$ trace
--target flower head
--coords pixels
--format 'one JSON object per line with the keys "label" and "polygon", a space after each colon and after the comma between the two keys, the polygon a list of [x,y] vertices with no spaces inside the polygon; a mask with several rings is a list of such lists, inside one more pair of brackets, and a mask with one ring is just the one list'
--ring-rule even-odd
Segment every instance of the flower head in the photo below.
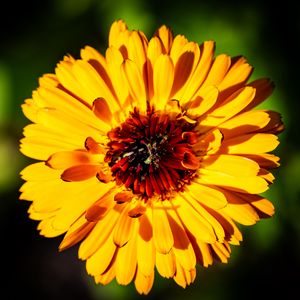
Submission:
{"label": "flower head", "polygon": [[22,106],[24,114],[33,123],[25,127],[21,147],[22,153],[40,161],[25,168],[21,174],[25,182],[21,189],[21,199],[32,201],[29,211],[30,218],[40,221],[38,228],[43,236],[52,237],[65,234],[59,248],[63,250],[80,242],[79,257],[86,261],[87,272],[95,277],[95,281],[105,285],[115,278],[119,284],[128,285],[133,279],[138,292],[148,294],[153,284],[155,268],[161,276],[173,279],[184,288],[195,280],[197,263],[206,267],[212,264],[215,258],[226,263],[230,255],[230,245],[238,245],[243,237],[236,224],[252,225],[262,218],[272,216],[274,212],[273,204],[259,194],[267,190],[274,178],[269,170],[278,166],[278,157],[269,153],[278,146],[277,134],[283,129],[279,114],[273,111],[252,109],[268,97],[273,89],[273,84],[266,78],[247,83],[253,69],[243,57],[214,56],[214,42],[208,41],[199,46],[180,35],[175,36],[163,25],[149,41],[141,31],[128,31],[123,21],[112,23],[109,35],[109,45],[104,56],[91,47],[85,47],[81,52],[81,60],[67,55],[57,66],[54,74],[47,74],[40,78],[40,86]]}

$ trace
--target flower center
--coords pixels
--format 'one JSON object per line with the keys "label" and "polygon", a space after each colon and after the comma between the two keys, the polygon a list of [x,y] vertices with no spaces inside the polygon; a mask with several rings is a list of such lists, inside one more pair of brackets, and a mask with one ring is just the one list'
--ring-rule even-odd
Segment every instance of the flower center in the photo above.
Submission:
{"label": "flower center", "polygon": [[182,191],[185,184],[190,184],[191,180],[195,175],[195,170],[199,167],[199,163],[193,151],[192,147],[197,141],[197,135],[194,131],[194,125],[189,123],[182,117],[172,117],[164,113],[157,112],[152,109],[148,111],[146,115],[140,114],[136,107],[127,120],[123,123],[109,132],[108,135],[110,141],[107,145],[109,149],[106,154],[105,161],[109,164],[112,174],[118,184],[124,184],[126,188],[131,189],[134,194],[141,194],[143,197],[148,198],[156,194],[163,199],[167,199],[172,191]]}

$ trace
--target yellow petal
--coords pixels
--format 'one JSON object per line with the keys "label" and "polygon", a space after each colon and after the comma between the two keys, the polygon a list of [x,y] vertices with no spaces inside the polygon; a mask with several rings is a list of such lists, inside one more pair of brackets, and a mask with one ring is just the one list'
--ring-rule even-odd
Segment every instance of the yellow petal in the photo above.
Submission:
{"label": "yellow petal", "polygon": [[182,266],[185,270],[191,270],[195,268],[196,262],[196,257],[191,243],[186,233],[181,221],[177,215],[174,211],[171,205],[168,205],[169,209],[167,211],[169,223],[174,237],[174,242],[173,251],[177,261],[179,261]]}
{"label": "yellow petal", "polygon": [[279,143],[277,136],[272,134],[258,133],[248,134],[236,137],[226,140],[222,144],[221,149],[226,149],[227,153],[232,154],[259,154],[271,151],[277,147]]}
{"label": "yellow petal", "polygon": [[217,209],[217,210],[226,206],[227,204],[227,200],[223,193],[213,187],[211,187],[194,182],[190,185],[186,185],[187,192],[192,194],[195,199],[200,202],[213,209]]}
{"label": "yellow petal", "polygon": [[157,59],[163,52],[163,46],[161,40],[157,37],[153,37],[149,42],[147,52],[147,75],[148,91],[148,95],[149,99],[152,99],[154,94],[153,85],[153,69]]}
{"label": "yellow petal", "polygon": [[181,35],[177,35],[174,39],[172,45],[171,52],[170,50],[170,55],[174,64],[176,64],[181,54],[184,47],[188,42],[188,41],[185,36]]}
{"label": "yellow petal", "polygon": [[40,86],[48,88],[57,87],[59,83],[59,82],[55,74],[45,74],[39,78],[39,82]]}
{"label": "yellow petal", "polygon": [[163,110],[169,98],[173,82],[174,74],[174,67],[171,58],[167,55],[161,55],[156,61],[154,66],[153,75],[154,100],[153,100],[155,108],[159,110]]}
{"label": "yellow petal", "polygon": [[122,285],[126,285],[130,283],[134,277],[136,271],[137,263],[137,233],[138,225],[135,221],[133,230],[132,237],[128,242],[126,245],[121,248],[118,249],[118,252],[116,260],[116,279],[118,283]]}
{"label": "yellow petal", "polygon": [[257,163],[247,158],[240,156],[222,154],[220,155],[212,155],[204,157],[201,162],[201,167],[205,169],[227,174],[233,176],[241,177],[254,176],[258,174],[260,168]]}
{"label": "yellow petal", "polygon": [[108,101],[110,105],[110,107],[113,112],[119,109],[119,105],[112,89],[111,81],[108,76],[104,67],[99,64],[99,68],[101,68],[97,73],[96,69],[92,65],[85,61],[81,60],[77,60],[74,64],[72,70],[76,78],[82,87],[90,96],[86,99],[91,105],[96,98],[102,97]]}
{"label": "yellow petal", "polygon": [[228,189],[240,192],[247,192],[253,194],[262,193],[268,189],[268,185],[266,181],[260,177],[256,176],[242,177],[236,176],[232,176],[227,174],[209,170],[205,169],[201,169],[199,176],[196,180],[198,183],[212,185],[221,186]]}
{"label": "yellow petal", "polygon": [[193,99],[195,94],[198,90],[206,77],[209,70],[210,69],[213,57],[215,45],[213,41],[205,41],[201,46],[200,50],[201,54],[199,62],[195,69],[195,70],[190,79],[181,98],[181,103],[185,103]]}
{"label": "yellow petal", "polygon": [[242,235],[240,231],[233,220],[222,210],[218,210],[218,211],[212,209],[208,207],[206,207],[206,209],[222,226],[225,232],[225,240],[234,245],[239,245],[240,241],[242,241]]}
{"label": "yellow petal", "polygon": [[82,87],[75,76],[72,69],[73,65],[73,63],[65,61],[61,61],[57,66],[55,70],[55,73],[61,85],[68,91],[80,98],[86,105],[90,105],[91,103],[91,97],[89,91],[83,88]]}
{"label": "yellow petal", "polygon": [[156,252],[156,267],[158,272],[162,277],[169,278],[173,277],[176,271],[176,259],[173,251],[172,249],[169,253],[163,254],[159,252]]}
{"label": "yellow petal", "polygon": [[200,241],[197,241],[197,245],[199,246],[199,250],[201,254],[201,261],[204,267],[209,267],[207,266],[212,265],[213,261],[212,253],[211,249],[210,244],[204,243]]}
{"label": "yellow petal", "polygon": [[168,253],[173,246],[174,244],[174,240],[173,235],[167,216],[163,202],[153,202],[152,213],[153,238],[155,247],[157,251],[157,252],[165,254]]}
{"label": "yellow petal", "polygon": [[223,190],[223,192],[226,197],[228,201],[228,205],[224,208],[222,210],[230,217],[237,222],[242,224],[245,225],[252,225],[256,223],[259,219],[259,217],[254,208],[249,204],[242,199],[237,193],[231,192],[227,190]]}
{"label": "yellow petal", "polygon": [[262,167],[267,169],[271,168],[275,168],[279,166],[279,157],[275,156],[276,155],[265,153],[267,154],[243,154],[244,157],[247,157],[255,161]]}
{"label": "yellow petal", "polygon": [[269,123],[270,119],[269,114],[264,111],[253,110],[255,111],[251,111],[245,112],[234,117],[221,124],[219,127],[223,134],[225,139],[253,132],[265,127]]}
{"label": "yellow petal", "polygon": [[77,122],[84,123],[85,126],[98,128],[101,133],[105,134],[105,131],[109,129],[106,124],[96,118],[93,114],[89,106],[84,105],[84,104],[67,93],[58,88],[39,88],[37,94],[35,94],[34,100],[37,102],[42,101],[41,106],[48,108],[53,108],[77,120]]}
{"label": "yellow petal", "polygon": [[147,52],[147,56],[150,61],[153,67],[158,57],[160,57],[163,52],[163,46],[160,39],[157,37],[153,37],[149,42]]}
{"label": "yellow petal", "polygon": [[122,55],[120,51],[116,48],[112,46],[106,50],[106,56],[107,66],[110,78],[111,78],[112,84],[120,102],[122,107],[122,110],[126,108],[122,106],[125,102],[127,98],[129,93],[127,85],[124,84],[121,69],[122,64],[124,60]]}
{"label": "yellow petal", "polygon": [[207,226],[203,219],[193,207],[182,197],[178,197],[172,200],[173,209],[177,212],[182,222],[190,233],[194,236],[196,240],[202,241],[204,242],[211,243],[215,242],[216,238],[211,226]]}
{"label": "yellow petal", "polygon": [[109,35],[109,46],[119,46],[118,43],[119,39],[120,40],[119,36],[120,38],[121,33],[128,31],[125,22],[121,20],[117,20],[119,21],[116,21],[111,25]]}
{"label": "yellow petal", "polygon": [[176,261],[176,273],[174,277],[175,282],[180,286],[184,288],[186,288],[186,286],[191,284],[195,280],[196,276],[196,269],[186,270],[182,267],[178,261]]}
{"label": "yellow petal", "polygon": [[[55,132],[58,132],[58,136],[71,136],[75,138],[73,144],[79,140],[85,140],[87,136],[92,136],[96,141],[99,136],[99,130],[98,130],[79,121],[70,116],[65,114],[61,111],[49,109],[39,110],[37,117],[38,117],[38,123],[39,123],[50,130]],[[43,127],[39,127],[40,130]],[[80,145],[84,145],[84,141],[83,143]]]}
{"label": "yellow petal", "polygon": [[106,63],[105,59],[102,54],[101,54],[95,49],[89,46],[85,46],[82,50],[81,48],[80,54],[81,58],[86,61],[90,61],[93,60],[97,61],[102,65],[106,65]]}
{"label": "yellow petal", "polygon": [[136,63],[138,67],[141,74],[143,74],[144,68],[146,61],[146,51],[148,42],[146,36],[140,31],[132,31],[129,37],[128,44],[128,58]]}
{"label": "yellow petal", "polygon": [[22,178],[23,179],[29,181],[48,181],[58,179],[60,175],[61,171],[55,170],[52,169],[46,166],[44,162],[40,162],[29,165],[22,170],[20,174]]}
{"label": "yellow petal", "polygon": [[164,48],[164,53],[169,54],[173,41],[173,35],[170,29],[164,25],[163,25],[156,31],[155,35],[158,36],[161,41]]}
{"label": "yellow petal", "polygon": [[101,221],[99,221],[90,233],[80,245],[78,254],[80,259],[87,259],[92,255],[103,245],[110,235],[113,235],[113,230],[123,208],[122,209],[120,205],[116,205],[115,208],[110,210]]}
{"label": "yellow petal", "polygon": [[206,86],[208,87],[200,88],[199,90],[196,94],[194,99],[188,104],[187,105],[187,110],[188,114],[190,114],[194,116],[201,116],[207,112],[207,111],[213,107],[217,100],[219,94],[218,89],[214,86]]}
{"label": "yellow petal", "polygon": [[200,126],[216,126],[223,122],[227,120],[238,113],[243,109],[251,102],[255,95],[255,89],[249,87],[245,87],[236,92],[232,95],[223,103],[206,116],[201,122]]}
{"label": "yellow petal", "polygon": [[138,219],[140,223],[139,229],[139,233],[137,239],[137,252],[138,268],[141,273],[146,276],[150,276],[153,272],[155,263],[155,249],[153,243],[153,237],[151,221],[152,217],[152,213],[149,208],[146,213]]}
{"label": "yellow petal", "polygon": [[[57,213],[56,217],[52,224],[54,228],[61,229],[65,228],[68,229],[71,224],[81,215],[95,202],[111,189],[114,185],[114,183],[101,184],[96,178],[92,178],[87,180],[79,182],[62,182],[65,183],[61,188],[61,196],[64,200],[62,207]],[[51,199],[51,191],[48,191],[48,199]]]}
{"label": "yellow petal", "polygon": [[275,86],[273,82],[269,79],[263,78],[264,79],[259,79],[252,82],[248,85],[256,89],[256,93],[254,98],[252,102],[247,105],[244,110],[245,111],[249,110],[257,106],[271,95],[273,91]]}
{"label": "yellow petal", "polygon": [[188,201],[189,205],[191,205],[195,211],[199,214],[199,218],[201,218],[201,220],[208,228],[212,228],[214,233],[219,241],[223,241],[225,237],[225,233],[222,226],[221,225],[215,217],[208,213],[208,212],[205,207],[205,206],[202,205],[195,199],[188,194],[186,194],[185,197],[186,201]]}
{"label": "yellow petal", "polygon": [[46,163],[46,165],[54,169],[64,169],[68,168],[72,166],[84,164],[95,164],[100,162],[96,159],[98,155],[92,155],[86,151],[82,150],[84,151],[76,150],[78,151],[64,151],[55,153],[49,157],[49,158]]}
{"label": "yellow petal", "polygon": [[268,217],[273,215],[275,211],[274,205],[268,200],[261,196],[257,195],[249,195],[239,194],[239,197],[243,199],[245,201],[251,204],[256,210],[261,218]]}
{"label": "yellow petal", "polygon": [[[248,63],[244,62],[245,63],[240,63],[240,61],[237,61],[229,70],[227,74],[225,76],[222,81],[218,86],[219,91],[223,91],[225,90],[232,87],[237,86],[246,82],[251,74],[251,73],[253,69]],[[242,60],[243,62],[243,57]]]}
{"label": "yellow petal", "polygon": [[107,285],[108,284],[115,278],[116,274],[116,258],[115,260],[116,255],[115,255],[112,260],[110,265],[109,265],[107,269],[104,273],[100,275],[96,275],[95,278],[95,282],[103,285]]}
{"label": "yellow petal", "polygon": [[146,276],[140,271],[139,266],[138,266],[135,278],[135,286],[138,293],[147,295],[150,291],[153,285],[154,279],[154,272],[153,270],[149,276]]}
{"label": "yellow petal", "polygon": [[111,262],[116,251],[116,246],[113,241],[112,236],[111,234],[106,241],[104,243],[92,256],[87,259],[86,264],[87,273],[93,276],[96,276],[101,274],[104,273],[107,268]]}
{"label": "yellow petal", "polygon": [[181,97],[184,92],[186,86],[187,86],[189,79],[190,79],[199,60],[200,52],[198,44],[190,42],[184,46],[180,55],[177,61],[174,61],[175,66],[174,77],[174,83],[172,89],[171,96],[175,99],[181,100]]}
{"label": "yellow petal", "polygon": [[124,204],[122,205],[126,205],[125,209],[122,212],[115,227],[114,232],[114,243],[119,247],[123,247],[133,236],[134,230],[136,226],[137,220],[128,216],[128,212],[130,208],[130,205]]}
{"label": "yellow petal", "polygon": [[213,250],[219,258],[222,263],[227,263],[229,256],[230,258],[230,253],[224,245],[224,244],[217,242],[211,245],[211,246]]}
{"label": "yellow petal", "polygon": [[203,84],[203,86],[216,85],[218,85],[224,78],[230,66],[231,62],[231,61],[230,57],[224,54],[221,54],[216,57],[211,68],[207,77]]}
{"label": "yellow petal", "polygon": [[146,110],[146,93],[144,81],[142,75],[138,69],[138,68],[135,62],[129,60],[125,60],[122,65],[122,67],[123,73],[127,81],[128,87],[132,97],[138,104],[139,109],[143,112],[147,111]]}
{"label": "yellow petal", "polygon": [[59,250],[62,251],[74,245],[86,237],[91,230],[93,229],[94,225],[95,224],[88,223],[83,216],[75,222],[72,225],[65,236],[63,240],[59,246]]}

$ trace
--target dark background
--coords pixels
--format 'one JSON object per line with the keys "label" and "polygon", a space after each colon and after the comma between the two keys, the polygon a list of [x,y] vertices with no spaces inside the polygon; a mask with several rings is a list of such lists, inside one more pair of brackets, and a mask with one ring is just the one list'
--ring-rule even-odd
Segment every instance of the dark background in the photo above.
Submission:
{"label": "dark background", "polygon": [[67,52],[78,58],[80,49],[86,45],[91,45],[104,53],[107,43],[108,30],[113,20],[123,18],[131,29],[142,29],[149,38],[161,24],[171,26],[175,34],[184,34],[188,39],[200,42],[210,39],[217,41],[217,53],[226,53],[232,56],[243,54],[255,68],[252,78],[269,77],[276,83],[276,90],[263,107],[281,112],[286,126],[285,132],[280,136],[281,144],[276,152],[281,158],[281,167],[275,171],[276,181],[267,194],[276,207],[276,214],[273,218],[262,221],[250,228],[240,226],[245,239],[240,247],[232,247],[233,252],[228,264],[217,264],[207,269],[199,268],[195,283],[184,291],[172,281],[156,277],[153,289],[147,298],[182,299],[257,299],[283,294],[298,294],[300,243],[300,201],[299,102],[299,39],[300,35],[299,10],[291,1],[285,1],[277,5],[273,2],[253,0],[244,2],[211,0],[207,1],[141,1],[137,0],[119,1],[106,0],[102,1],[91,0],[77,1],[67,0],[39,1],[27,0],[7,3],[1,7],[0,24],[1,35],[0,58],[0,167],[1,273],[4,278],[0,282],[3,299],[13,299],[29,297],[33,299],[131,299],[142,298],[135,291],[133,284],[128,287],[120,287],[114,282],[105,287],[95,285],[92,278],[86,275],[84,262],[77,260],[77,247],[59,254],[57,249],[62,237],[49,239],[39,236],[36,229],[37,223],[27,218],[28,202],[18,200],[18,190],[22,183],[17,173],[30,162],[18,152],[18,141],[22,135],[22,127],[28,122],[21,113],[20,105],[38,85],[38,77],[45,73],[53,72],[56,64]]}

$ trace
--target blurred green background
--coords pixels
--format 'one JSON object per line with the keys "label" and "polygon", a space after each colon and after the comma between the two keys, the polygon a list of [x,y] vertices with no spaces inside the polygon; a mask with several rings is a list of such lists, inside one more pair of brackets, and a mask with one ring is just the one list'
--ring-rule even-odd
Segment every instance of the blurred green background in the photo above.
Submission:
{"label": "blurred green background", "polygon": [[114,282],[107,287],[97,286],[86,273],[84,263],[78,260],[76,247],[61,253],[56,250],[62,238],[47,239],[40,236],[36,230],[36,222],[28,219],[27,214],[29,203],[18,201],[18,189],[22,183],[17,173],[30,162],[18,152],[18,141],[22,135],[22,127],[28,122],[21,113],[20,105],[38,85],[37,79],[44,73],[53,72],[56,64],[67,52],[78,58],[81,48],[88,44],[104,52],[107,45],[108,29],[113,21],[120,18],[125,20],[130,29],[141,29],[150,37],[160,25],[165,24],[171,27],[175,34],[184,34],[188,39],[200,42],[210,39],[217,41],[217,53],[226,53],[232,56],[243,54],[255,68],[252,78],[269,77],[276,83],[276,91],[263,106],[281,112],[286,126],[285,132],[280,136],[281,144],[276,153],[281,157],[281,168],[275,171],[276,181],[267,194],[276,207],[276,214],[273,218],[262,221],[250,228],[241,227],[244,234],[244,241],[240,247],[233,247],[232,256],[228,264],[216,264],[208,269],[200,268],[197,274],[196,282],[185,290],[179,287],[171,280],[162,279],[158,275],[148,299],[200,299],[204,300],[269,298],[284,291],[297,292],[300,248],[300,201],[299,100],[299,62],[298,58],[300,29],[299,9],[287,0],[278,7],[272,2],[254,0],[245,2],[227,1],[166,1],[156,0],[148,1],[130,0],[124,1],[98,0],[56,0],[40,1],[28,0],[16,3],[12,1],[1,8],[0,87],[0,153],[1,245],[1,272],[5,279],[1,281],[1,292],[9,296],[4,299],[15,299],[19,296],[35,299],[132,299],[143,298],[135,292],[134,286],[120,287]]}

